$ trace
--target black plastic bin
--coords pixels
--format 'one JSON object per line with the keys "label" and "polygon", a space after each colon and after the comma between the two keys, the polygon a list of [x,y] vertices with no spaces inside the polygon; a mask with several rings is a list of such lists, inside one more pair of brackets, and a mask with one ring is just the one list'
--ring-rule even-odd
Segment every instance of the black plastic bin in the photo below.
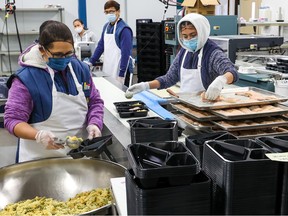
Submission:
{"label": "black plastic bin", "polygon": [[[279,193],[277,197],[280,199],[276,202],[280,205],[278,206],[279,212],[276,213],[278,214],[285,215],[288,215],[288,166],[287,162],[279,162]],[[255,139],[258,142],[263,145],[263,144],[268,146],[267,147],[273,152],[278,153],[288,152],[288,136],[283,135],[279,136],[275,136],[273,137],[271,136],[263,137],[259,137]]]}
{"label": "black plastic bin", "polygon": [[192,135],[185,138],[185,142],[187,147],[196,157],[200,163],[201,167],[202,166],[203,156],[203,147],[206,141],[211,140],[221,140],[234,139],[238,139],[235,136],[225,131],[222,131],[218,132],[204,133],[202,134]]}
{"label": "black plastic bin", "polygon": [[271,152],[269,149],[259,144],[255,140],[247,139],[235,139],[233,140],[215,140],[207,141],[204,146],[203,165],[204,172],[212,179],[213,185],[212,214],[217,214],[240,215],[244,214],[249,215],[259,214],[263,215],[266,214],[274,215],[277,211],[277,204],[278,164],[277,162],[272,161],[264,155]]}
{"label": "black plastic bin", "polygon": [[127,209],[128,215],[209,215],[211,212],[211,180],[202,172],[198,173],[193,179],[191,183],[187,185],[164,187],[160,187],[152,189],[145,189],[140,186],[138,181],[135,177],[132,168],[125,171],[126,183]]}
{"label": "black plastic bin", "polygon": [[165,186],[184,185],[190,184],[196,174],[200,172],[200,168],[198,160],[194,156],[186,147],[183,143],[174,141],[168,142],[158,142],[143,144],[132,144],[128,145],[127,150],[127,155],[129,163],[134,172],[136,177],[143,188],[153,188]]}
{"label": "black plastic bin", "polygon": [[144,143],[148,142],[167,141],[177,141],[178,139],[178,125],[176,120],[165,120],[158,117],[156,118],[145,118],[133,120],[128,120],[129,125],[130,123],[131,143]]}

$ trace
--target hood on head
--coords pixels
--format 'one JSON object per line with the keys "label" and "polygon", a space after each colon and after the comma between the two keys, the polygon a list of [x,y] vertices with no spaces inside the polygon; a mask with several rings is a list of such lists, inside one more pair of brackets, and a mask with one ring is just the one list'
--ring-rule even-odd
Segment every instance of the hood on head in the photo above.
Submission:
{"label": "hood on head", "polygon": [[18,62],[20,66],[32,66],[45,69],[47,67],[46,64],[46,63],[42,57],[41,53],[39,50],[39,45],[37,44],[33,44],[25,50],[19,57]]}
{"label": "hood on head", "polygon": [[180,20],[177,25],[177,32],[178,40],[181,46],[191,52],[193,52],[193,50],[191,50],[184,46],[182,41],[180,38],[180,26],[182,22],[184,22],[188,21],[192,23],[196,29],[197,30],[198,44],[196,49],[195,52],[203,47],[208,39],[208,38],[210,34],[210,25],[208,19],[202,15],[194,13],[191,13],[186,15],[181,19]]}

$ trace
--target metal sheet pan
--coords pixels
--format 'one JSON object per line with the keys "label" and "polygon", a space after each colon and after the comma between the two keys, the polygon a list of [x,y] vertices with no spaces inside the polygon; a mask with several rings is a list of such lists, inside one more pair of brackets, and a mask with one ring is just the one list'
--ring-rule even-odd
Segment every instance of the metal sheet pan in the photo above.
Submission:
{"label": "metal sheet pan", "polygon": [[[246,107],[251,110],[253,111],[251,112],[253,113],[247,113],[241,112],[241,108],[224,109],[216,110],[211,110],[212,113],[224,119],[231,120],[243,119],[247,119],[259,117],[275,116],[279,115],[286,114],[288,113],[288,106],[277,104],[268,105],[264,104],[266,105],[260,105],[250,106]],[[256,108],[256,109],[254,112],[253,109],[256,107],[254,106],[258,106],[260,108],[266,106],[272,106],[276,108],[275,110],[264,110],[262,111]],[[238,113],[236,112],[233,113],[229,111],[232,111],[236,109],[238,109]]]}
{"label": "metal sheet pan", "polygon": [[199,122],[183,114],[174,114],[179,122],[179,120],[185,123],[188,127],[193,129],[196,130],[202,130],[206,131],[216,127],[218,127],[212,123],[204,122]]}
{"label": "metal sheet pan", "polygon": [[230,132],[230,133],[239,138],[253,138],[262,136],[266,136],[283,135],[287,135],[288,133],[288,128],[287,126],[283,126],[281,127],[277,127],[261,129],[248,130],[240,131],[234,131]]}
{"label": "metal sheet pan", "polygon": [[222,119],[220,117],[213,114],[207,111],[198,110],[186,104],[182,103],[172,103],[171,106],[178,111],[198,121],[209,121],[218,120]]}
{"label": "metal sheet pan", "polygon": [[[247,106],[267,104],[271,104],[281,102],[287,101],[288,98],[274,93],[269,91],[254,87],[240,87],[238,88],[231,88],[223,89],[221,93],[221,98],[225,99],[224,101],[212,102],[207,102],[202,100],[201,94],[197,94],[179,93],[178,101],[180,101],[201,110],[216,109],[230,108]],[[236,95],[236,93],[244,93],[250,91],[252,91],[260,94],[268,98],[266,99],[258,100],[248,97],[240,95]]]}
{"label": "metal sheet pan", "polygon": [[220,127],[221,128],[228,131],[229,131],[250,130],[262,128],[270,128],[280,126],[288,126],[288,122],[286,117],[282,116],[278,116],[280,117],[274,117],[258,118],[249,120],[225,121],[214,121],[213,123]]}

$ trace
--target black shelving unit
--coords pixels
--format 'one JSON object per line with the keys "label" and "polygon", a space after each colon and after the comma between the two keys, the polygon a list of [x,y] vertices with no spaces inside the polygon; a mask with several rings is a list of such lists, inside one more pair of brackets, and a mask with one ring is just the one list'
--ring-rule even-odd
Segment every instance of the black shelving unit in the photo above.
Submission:
{"label": "black shelving unit", "polygon": [[136,30],[137,52],[137,74],[138,82],[154,80],[157,77],[166,73],[167,69],[165,51],[164,28],[164,22],[154,22],[150,19],[145,20],[136,20]]}

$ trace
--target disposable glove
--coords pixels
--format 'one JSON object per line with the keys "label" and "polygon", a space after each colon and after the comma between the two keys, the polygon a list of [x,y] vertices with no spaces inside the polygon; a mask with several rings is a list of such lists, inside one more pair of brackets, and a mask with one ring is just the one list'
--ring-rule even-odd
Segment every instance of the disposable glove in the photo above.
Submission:
{"label": "disposable glove", "polygon": [[55,136],[54,135],[52,132],[44,130],[39,130],[41,131],[38,131],[35,137],[37,143],[43,144],[42,145],[46,148],[44,149],[51,150],[56,150],[64,147],[60,145],[57,145],[54,141]]}
{"label": "disposable glove", "polygon": [[115,79],[118,81],[122,84],[124,84],[124,79],[125,81],[124,77],[121,77],[119,76]]}
{"label": "disposable glove", "polygon": [[223,75],[219,76],[209,85],[209,86],[205,94],[206,99],[211,100],[215,100],[220,95],[221,91],[226,83],[227,83],[227,78]]}
{"label": "disposable glove", "polygon": [[82,61],[85,63],[88,65],[90,66],[88,67],[92,67],[92,64],[89,60],[89,58],[86,58]]}
{"label": "disposable glove", "polygon": [[100,137],[102,135],[100,129],[95,125],[88,125],[86,129],[88,133],[88,139],[91,140],[96,137]]}
{"label": "disposable glove", "polygon": [[147,82],[143,82],[135,84],[128,88],[125,94],[125,97],[129,99],[133,97],[133,95],[149,89],[150,87],[149,88],[149,83]]}

